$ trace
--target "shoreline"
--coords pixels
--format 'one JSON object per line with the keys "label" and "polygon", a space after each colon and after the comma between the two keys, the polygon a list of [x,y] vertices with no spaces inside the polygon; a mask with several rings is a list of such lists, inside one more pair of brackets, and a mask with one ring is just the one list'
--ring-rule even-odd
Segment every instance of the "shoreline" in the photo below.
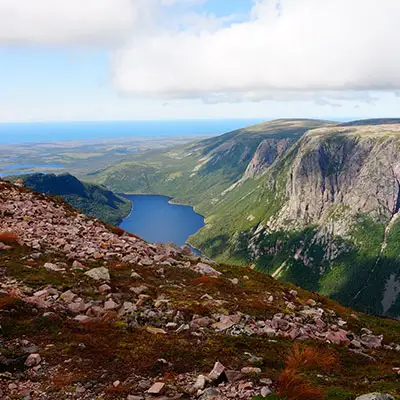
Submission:
{"label": "shoreline", "polygon": [[205,225],[206,225],[205,221],[206,217],[198,212],[194,206],[190,204],[187,204],[179,202],[172,197],[167,195],[150,193],[116,193],[119,195],[125,198],[127,198],[124,196],[153,196],[164,197],[169,198],[168,203],[172,205],[178,205],[192,208],[194,212],[202,217],[203,217]]}
{"label": "shoreline", "polygon": [[118,226],[120,227],[127,219],[131,217],[134,210],[134,202],[125,196],[153,196],[164,197],[168,199],[168,204],[172,205],[176,205],[180,206],[189,207],[197,214],[203,218],[204,225],[197,231],[188,237],[184,244],[188,246],[198,252],[200,257],[205,257],[201,250],[191,244],[189,240],[190,237],[196,234],[203,228],[207,225],[205,216],[197,212],[194,206],[187,204],[180,203],[173,199],[172,197],[165,195],[150,193],[147,194],[143,193],[117,193],[117,195],[122,197],[130,201],[132,205],[129,215],[124,218],[122,222]]}

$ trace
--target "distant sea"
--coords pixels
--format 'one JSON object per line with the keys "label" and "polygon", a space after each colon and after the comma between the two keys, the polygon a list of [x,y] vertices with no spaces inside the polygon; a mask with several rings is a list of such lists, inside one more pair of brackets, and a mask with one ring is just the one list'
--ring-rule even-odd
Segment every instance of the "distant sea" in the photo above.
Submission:
{"label": "distant sea", "polygon": [[0,144],[28,143],[37,142],[77,140],[122,138],[137,137],[155,137],[189,135],[205,135],[220,134],[264,121],[261,119],[218,119],[216,120],[186,120],[128,121],[106,122],[68,122],[24,123],[0,123]]}

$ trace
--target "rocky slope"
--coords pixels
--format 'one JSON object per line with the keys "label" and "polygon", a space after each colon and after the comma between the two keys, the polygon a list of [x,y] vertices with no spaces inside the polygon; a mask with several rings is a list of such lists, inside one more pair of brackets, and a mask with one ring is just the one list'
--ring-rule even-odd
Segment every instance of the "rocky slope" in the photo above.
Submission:
{"label": "rocky slope", "polygon": [[[62,201],[4,182],[0,182],[0,333],[0,398],[5,399],[168,399],[177,398],[222,399],[278,398],[299,399],[353,399],[362,393],[377,391],[400,395],[398,382],[400,341],[399,324],[393,321],[374,318],[342,307],[328,299],[294,287],[252,270],[217,264],[193,255],[187,248],[149,244],[116,228],[111,229],[98,220],[80,214]],[[346,383],[342,378],[344,369],[348,378]]]}
{"label": "rocky slope", "polygon": [[24,175],[11,179],[14,181],[21,179],[24,185],[31,189],[42,193],[54,195],[61,197],[75,208],[82,210],[83,213],[101,219],[110,224],[117,226],[129,215],[131,208],[131,203],[122,197],[115,194],[106,188],[102,186],[80,181],[75,177],[68,173],[58,174],[42,174],[39,173],[35,174]]}

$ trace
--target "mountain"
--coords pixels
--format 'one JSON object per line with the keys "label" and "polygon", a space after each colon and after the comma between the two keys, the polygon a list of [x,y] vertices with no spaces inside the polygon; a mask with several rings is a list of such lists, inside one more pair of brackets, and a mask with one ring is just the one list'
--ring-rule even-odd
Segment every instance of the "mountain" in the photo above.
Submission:
{"label": "mountain", "polygon": [[225,190],[242,178],[244,174],[253,176],[261,172],[309,129],[332,124],[326,121],[300,120],[278,120],[260,124],[238,130],[216,137],[162,151],[150,151],[137,154],[122,162],[88,175],[86,179],[106,186],[117,192],[163,194],[176,198],[182,203],[187,203],[195,206],[200,213],[208,214],[213,207],[213,199],[217,197]]}
{"label": "mountain", "polygon": [[23,180],[23,185],[31,189],[42,193],[54,195],[61,197],[76,209],[80,209],[85,214],[99,218],[106,222],[116,226],[120,224],[124,218],[128,216],[131,209],[131,203],[122,197],[115,194],[106,188],[95,184],[80,181],[75,177],[67,173],[58,175],[52,174],[45,174],[35,173],[37,174],[24,175],[17,177]]}
{"label": "mountain", "polygon": [[116,400],[121,399],[212,399],[327,400],[350,399],[371,392],[388,393],[380,395],[373,394],[356,400],[391,400],[400,398],[399,370],[400,322],[371,316],[344,307],[326,297],[296,287],[249,268],[220,264],[191,254],[188,248],[152,244],[75,210],[61,199],[32,191],[23,187],[0,180],[0,398],[5,399],[81,400],[90,399]]}
{"label": "mountain", "polygon": [[213,259],[238,265],[253,264],[256,268],[311,290],[320,292],[355,308],[377,314],[400,317],[400,240],[400,227],[398,219],[400,166],[398,160],[400,123],[395,119],[379,119],[338,124],[324,121],[302,120],[281,120],[269,122],[164,152],[146,153],[96,173],[92,178],[108,187],[123,191],[164,194],[195,206],[195,210],[206,216],[206,226],[190,239],[190,243]]}
{"label": "mountain", "polygon": [[[244,205],[237,203],[239,196],[249,192],[245,186],[230,195],[220,207],[229,205],[235,216],[244,218],[252,213],[252,205],[262,202],[268,211],[257,215],[252,228],[234,232],[229,235],[228,251],[238,258],[253,262],[261,269],[309,289],[317,291],[338,300],[344,304],[376,314],[382,314],[400,317],[400,299],[399,220],[399,170],[398,154],[400,143],[400,125],[359,125],[348,127],[333,127],[316,129],[309,132],[268,171]],[[223,225],[224,216],[221,211],[212,231]]]}

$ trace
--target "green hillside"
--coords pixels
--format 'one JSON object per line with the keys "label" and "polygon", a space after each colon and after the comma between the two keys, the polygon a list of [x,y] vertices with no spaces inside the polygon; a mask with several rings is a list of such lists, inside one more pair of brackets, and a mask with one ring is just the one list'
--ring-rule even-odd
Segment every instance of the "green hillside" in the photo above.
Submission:
{"label": "green hillside", "polygon": [[33,174],[21,176],[24,186],[36,191],[61,197],[75,208],[90,216],[96,217],[112,225],[119,225],[125,217],[129,215],[131,207],[131,203],[122,197],[115,194],[106,188],[98,185],[81,181],[69,174],[62,174],[58,175],[52,174]]}

